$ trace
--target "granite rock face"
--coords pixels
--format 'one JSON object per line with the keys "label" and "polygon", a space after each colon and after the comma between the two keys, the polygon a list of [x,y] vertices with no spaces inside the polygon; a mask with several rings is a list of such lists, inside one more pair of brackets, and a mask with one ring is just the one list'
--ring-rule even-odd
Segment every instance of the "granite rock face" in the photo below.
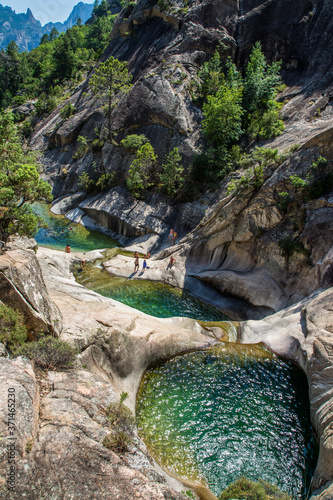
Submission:
{"label": "granite rock face", "polygon": [[[82,370],[65,373],[59,372],[49,372],[48,381],[50,392],[43,398],[39,412],[38,391],[30,362],[19,359],[6,361],[7,367],[0,361],[0,370],[10,369],[13,377],[12,384],[17,390],[16,394],[18,403],[16,424],[20,433],[18,451],[16,458],[15,492],[8,492],[2,483],[0,487],[4,498],[46,499],[50,498],[97,499],[101,498],[123,500],[139,497],[145,500],[163,500],[167,498],[174,500],[185,500],[183,494],[172,490],[166,483],[164,478],[156,473],[148,458],[138,447],[139,441],[135,439],[130,452],[120,457],[102,445],[102,441],[111,431],[110,424],[104,413],[109,403],[119,401],[110,384],[97,375]],[[30,441],[29,452],[24,450],[28,437]],[[5,374],[1,373],[0,380],[4,379]],[[1,391],[6,397],[8,393]],[[38,435],[36,425],[38,420]]]}
{"label": "granite rock face", "polygon": [[36,248],[36,244],[35,240],[22,239],[15,239],[7,245],[8,249],[3,255],[0,255],[0,278],[1,300],[7,305],[19,310],[23,315],[26,325],[32,336],[36,333],[47,332],[58,335],[62,327],[61,323],[62,319],[59,311],[48,295],[35,252]]}

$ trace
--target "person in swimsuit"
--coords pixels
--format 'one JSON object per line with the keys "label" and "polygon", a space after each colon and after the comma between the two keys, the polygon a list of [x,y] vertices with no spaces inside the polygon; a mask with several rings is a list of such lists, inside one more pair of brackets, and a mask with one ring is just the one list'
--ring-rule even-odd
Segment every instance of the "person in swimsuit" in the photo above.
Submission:
{"label": "person in swimsuit", "polygon": [[71,248],[69,244],[67,244],[65,248],[65,252],[67,253],[71,253]]}
{"label": "person in swimsuit", "polygon": [[134,272],[135,274],[138,270],[139,272],[139,258],[138,256],[135,260],[134,265]]}

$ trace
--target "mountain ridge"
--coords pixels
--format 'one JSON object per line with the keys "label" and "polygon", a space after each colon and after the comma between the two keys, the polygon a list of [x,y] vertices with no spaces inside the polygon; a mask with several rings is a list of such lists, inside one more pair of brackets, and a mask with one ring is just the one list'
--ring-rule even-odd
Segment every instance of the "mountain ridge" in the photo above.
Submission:
{"label": "mountain ridge", "polygon": [[26,13],[17,13],[11,7],[0,5],[0,49],[5,49],[11,41],[15,41],[20,50],[25,51],[29,51],[38,46],[41,38],[45,34],[49,34],[54,27],[60,32],[65,31],[76,23],[79,17],[84,24],[90,17],[94,6],[93,4],[87,4],[83,2],[79,2],[74,8],[65,22],[48,23],[43,26],[34,16],[29,6]]}

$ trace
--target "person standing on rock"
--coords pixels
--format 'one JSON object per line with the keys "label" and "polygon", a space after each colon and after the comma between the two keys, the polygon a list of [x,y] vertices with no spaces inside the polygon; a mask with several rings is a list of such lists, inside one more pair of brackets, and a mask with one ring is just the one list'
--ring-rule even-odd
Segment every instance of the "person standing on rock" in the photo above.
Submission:
{"label": "person standing on rock", "polygon": [[65,248],[65,252],[67,253],[71,253],[71,248],[69,244],[67,244]]}
{"label": "person standing on rock", "polygon": [[136,257],[134,264],[134,272],[135,274],[138,270],[139,272],[139,257]]}
{"label": "person standing on rock", "polygon": [[86,262],[84,258],[82,258],[81,261],[81,266],[82,270],[84,270]]}
{"label": "person standing on rock", "polygon": [[172,244],[174,232],[174,229],[170,229],[169,236],[168,234],[167,242],[170,241],[170,245]]}
{"label": "person standing on rock", "polygon": [[167,267],[167,270],[172,268],[176,261],[176,259],[175,258],[171,256]]}
{"label": "person standing on rock", "polygon": [[146,259],[145,261],[144,259],[142,271],[144,273],[146,269],[150,269],[149,268],[147,265]]}

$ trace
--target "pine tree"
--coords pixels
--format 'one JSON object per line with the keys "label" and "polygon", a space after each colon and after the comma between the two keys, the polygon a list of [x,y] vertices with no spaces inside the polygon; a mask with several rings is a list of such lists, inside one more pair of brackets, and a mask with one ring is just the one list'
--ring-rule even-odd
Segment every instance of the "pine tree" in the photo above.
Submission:
{"label": "pine tree", "polygon": [[106,94],[108,97],[108,118],[109,140],[112,141],[112,133],[111,116],[114,97],[119,93],[125,93],[129,91],[132,85],[130,83],[132,76],[128,73],[126,61],[122,62],[111,56],[105,63],[101,63],[90,81],[90,86],[94,94],[102,96]]}

